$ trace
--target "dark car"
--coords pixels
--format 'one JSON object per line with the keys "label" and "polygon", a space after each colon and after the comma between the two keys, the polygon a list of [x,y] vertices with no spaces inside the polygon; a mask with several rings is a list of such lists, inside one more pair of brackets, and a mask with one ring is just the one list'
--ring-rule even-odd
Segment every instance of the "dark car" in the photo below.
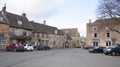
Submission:
{"label": "dark car", "polygon": [[21,51],[25,51],[24,46],[22,45],[13,44],[6,47],[7,52],[8,51],[14,51],[12,52]]}
{"label": "dark car", "polygon": [[83,48],[86,49],[90,49],[94,47],[91,45],[84,45]]}
{"label": "dark car", "polygon": [[120,45],[114,45],[114,46],[104,49],[104,54],[107,55],[120,55]]}
{"label": "dark car", "polygon": [[40,50],[50,50],[51,49],[50,46],[46,45],[40,45],[40,47],[39,45],[37,49]]}
{"label": "dark car", "polygon": [[95,47],[88,50],[90,51],[88,52],[93,53],[103,53],[104,51],[103,52],[104,48],[105,47]]}

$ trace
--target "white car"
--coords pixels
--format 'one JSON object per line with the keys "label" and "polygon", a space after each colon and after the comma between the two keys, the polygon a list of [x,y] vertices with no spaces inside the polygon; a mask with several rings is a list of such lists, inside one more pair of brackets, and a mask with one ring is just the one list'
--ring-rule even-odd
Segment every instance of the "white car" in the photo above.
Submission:
{"label": "white car", "polygon": [[25,44],[24,46],[25,50],[29,51],[33,51],[34,49],[33,45],[31,44]]}

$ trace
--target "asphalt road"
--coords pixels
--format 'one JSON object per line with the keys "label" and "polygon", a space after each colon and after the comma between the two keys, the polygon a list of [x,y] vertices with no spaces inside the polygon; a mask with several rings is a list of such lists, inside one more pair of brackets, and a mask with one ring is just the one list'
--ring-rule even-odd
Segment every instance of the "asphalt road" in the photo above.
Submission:
{"label": "asphalt road", "polygon": [[41,51],[25,52],[0,52],[0,67],[120,67],[120,56],[107,56],[103,54],[97,54],[89,53],[87,50],[74,48],[75,49],[57,49],[45,51]]}

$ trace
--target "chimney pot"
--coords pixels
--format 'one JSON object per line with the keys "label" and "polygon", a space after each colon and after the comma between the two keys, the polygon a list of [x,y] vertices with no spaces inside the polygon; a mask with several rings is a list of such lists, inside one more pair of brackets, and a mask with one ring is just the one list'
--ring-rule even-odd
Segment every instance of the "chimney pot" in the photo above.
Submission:
{"label": "chimney pot", "polygon": [[25,17],[26,17],[26,13],[23,12],[22,16]]}
{"label": "chimney pot", "polygon": [[6,9],[6,5],[5,3],[3,8],[2,6],[2,11],[4,11],[5,13]]}
{"label": "chimney pot", "polygon": [[44,20],[43,23],[44,24],[46,25],[46,20]]}

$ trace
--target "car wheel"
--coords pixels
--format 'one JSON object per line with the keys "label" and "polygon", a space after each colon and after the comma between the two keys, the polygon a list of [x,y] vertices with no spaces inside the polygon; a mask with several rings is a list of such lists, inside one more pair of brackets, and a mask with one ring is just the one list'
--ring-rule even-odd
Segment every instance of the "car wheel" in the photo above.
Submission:
{"label": "car wheel", "polygon": [[9,51],[8,47],[6,50],[7,51]]}
{"label": "car wheel", "polygon": [[106,55],[108,55],[108,53],[103,53]]}
{"label": "car wheel", "polygon": [[114,52],[110,53],[114,56],[117,54]]}
{"label": "car wheel", "polygon": [[117,54],[120,56],[120,53]]}
{"label": "car wheel", "polygon": [[94,51],[94,53],[97,53],[97,51]]}

